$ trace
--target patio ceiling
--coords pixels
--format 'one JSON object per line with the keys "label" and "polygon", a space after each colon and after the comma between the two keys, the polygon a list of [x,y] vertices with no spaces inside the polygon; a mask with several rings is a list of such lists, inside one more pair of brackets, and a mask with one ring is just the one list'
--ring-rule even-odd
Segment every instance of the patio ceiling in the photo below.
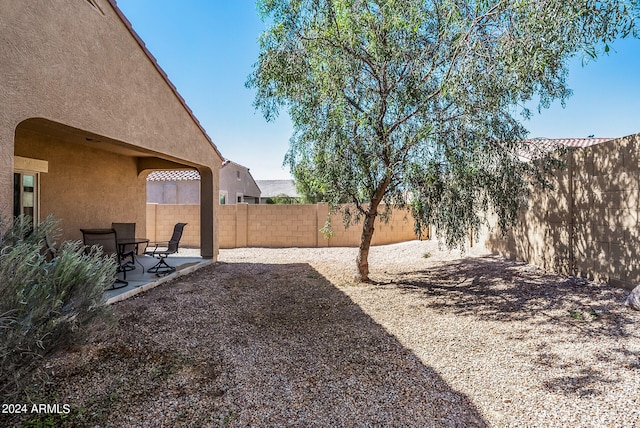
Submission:
{"label": "patio ceiling", "polygon": [[128,143],[120,141],[101,135],[96,134],[41,118],[34,118],[23,121],[18,127],[18,130],[21,130],[33,132],[90,148],[102,150],[130,157],[138,158],[138,172],[148,169],[174,169],[197,168],[197,165],[166,155]]}

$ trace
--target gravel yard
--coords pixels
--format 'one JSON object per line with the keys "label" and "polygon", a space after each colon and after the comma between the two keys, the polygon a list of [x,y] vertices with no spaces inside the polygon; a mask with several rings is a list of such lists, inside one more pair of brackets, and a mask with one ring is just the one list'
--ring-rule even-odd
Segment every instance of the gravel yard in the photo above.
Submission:
{"label": "gravel yard", "polygon": [[640,314],[621,306],[627,291],[584,281],[550,274],[536,268],[489,255],[477,247],[465,255],[440,251],[434,241],[413,242],[373,248],[370,257],[373,285],[353,285],[355,248],[297,249],[246,249],[220,250],[220,262],[116,305],[119,325],[98,331],[90,342],[46,361],[40,380],[46,381],[51,400],[72,405],[74,411],[65,421],[82,426],[130,427],[135,426],[343,426],[640,427]]}

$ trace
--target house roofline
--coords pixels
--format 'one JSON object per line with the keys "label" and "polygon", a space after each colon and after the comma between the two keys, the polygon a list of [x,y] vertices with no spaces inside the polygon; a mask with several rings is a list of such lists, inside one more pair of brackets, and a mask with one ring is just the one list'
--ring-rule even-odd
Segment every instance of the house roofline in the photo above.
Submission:
{"label": "house roofline", "polygon": [[131,23],[117,5],[117,0],[108,0],[109,3],[130,33],[133,37],[169,87],[197,126],[220,158],[223,161],[224,157],[220,152],[208,134],[178,91],[165,72],[160,66],[155,58],[147,48],[144,42],[134,29]]}
{"label": "house roofline", "polygon": [[250,168],[233,161],[228,159],[223,159],[223,162],[222,167],[224,167],[230,164],[233,164],[239,167],[244,168],[248,170],[250,170]]}
{"label": "house roofline", "polygon": [[245,169],[247,170],[249,176],[258,189],[260,189],[255,179],[250,172],[250,168],[243,165],[237,163],[228,159],[223,159],[223,163],[221,169],[230,164],[232,164]]}

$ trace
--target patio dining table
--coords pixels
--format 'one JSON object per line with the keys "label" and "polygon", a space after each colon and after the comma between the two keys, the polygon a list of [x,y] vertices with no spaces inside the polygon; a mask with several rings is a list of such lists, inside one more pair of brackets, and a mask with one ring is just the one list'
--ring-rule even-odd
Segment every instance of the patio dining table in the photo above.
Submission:
{"label": "patio dining table", "polygon": [[[148,238],[138,237],[128,238],[117,239],[118,250],[121,254],[125,252],[125,247],[128,245],[135,245],[136,251],[133,252],[133,258],[135,262],[139,264],[142,268],[144,274],[144,266],[137,259],[137,253],[138,245],[143,244],[148,244],[150,240]],[[136,266],[131,266],[134,268]]]}

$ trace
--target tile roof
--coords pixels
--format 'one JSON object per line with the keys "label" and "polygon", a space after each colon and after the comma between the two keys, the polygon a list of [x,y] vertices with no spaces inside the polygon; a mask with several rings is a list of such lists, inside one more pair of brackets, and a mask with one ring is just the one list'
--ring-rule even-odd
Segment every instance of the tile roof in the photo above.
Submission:
{"label": "tile roof", "polygon": [[526,140],[529,143],[538,145],[540,147],[544,147],[546,146],[552,148],[559,146],[571,147],[576,148],[587,147],[609,141],[614,138],[535,138]]}
{"label": "tile roof", "polygon": [[160,170],[151,172],[147,177],[147,181],[183,181],[200,180],[200,176],[197,170],[177,170],[173,171],[169,170]]}
{"label": "tile roof", "polygon": [[521,159],[535,159],[542,155],[562,147],[571,148],[583,148],[613,140],[613,138],[535,138],[525,140],[526,146],[522,148],[519,152]]}
{"label": "tile roof", "polygon": [[256,180],[256,182],[261,191],[261,197],[264,198],[273,197],[281,195],[286,195],[292,197],[300,197],[296,190],[295,184],[294,180]]}

